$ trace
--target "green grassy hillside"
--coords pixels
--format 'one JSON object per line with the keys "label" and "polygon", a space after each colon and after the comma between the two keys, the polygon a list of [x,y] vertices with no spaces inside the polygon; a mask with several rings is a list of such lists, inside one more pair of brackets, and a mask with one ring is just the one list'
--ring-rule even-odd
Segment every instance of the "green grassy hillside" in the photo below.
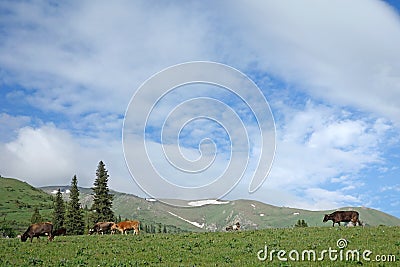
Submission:
{"label": "green grassy hillside", "polygon": [[35,207],[39,209],[41,215],[45,221],[50,220],[53,206],[52,196],[39,189],[35,188],[28,184],[19,180],[10,178],[6,178],[0,177],[0,227],[11,226],[15,231],[20,232],[26,229],[29,224]]}

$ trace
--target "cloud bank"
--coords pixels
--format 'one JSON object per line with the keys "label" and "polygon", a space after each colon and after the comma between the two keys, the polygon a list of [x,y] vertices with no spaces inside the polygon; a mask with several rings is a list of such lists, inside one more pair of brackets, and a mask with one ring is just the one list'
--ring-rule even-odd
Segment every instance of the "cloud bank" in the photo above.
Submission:
{"label": "cloud bank", "polygon": [[[3,1],[0,5],[0,94],[3,102],[0,109],[0,173],[4,176],[18,177],[35,185],[68,184],[73,175],[77,173],[81,186],[91,186],[98,161],[103,160],[111,175],[110,185],[117,190],[143,194],[129,176],[122,153],[121,132],[125,110],[135,90],[151,75],[170,65],[193,60],[210,60],[228,64],[244,72],[256,82],[269,102],[277,124],[277,145],[276,158],[270,175],[263,187],[253,195],[247,195],[248,180],[244,179],[227,197],[256,198],[273,204],[311,208],[333,208],[344,205],[367,205],[379,208],[400,216],[399,206],[386,203],[396,203],[400,145],[398,131],[400,120],[400,59],[400,19],[398,11],[383,1],[368,0],[344,1],[319,1],[305,0],[295,2],[269,1],[185,3],[170,3],[139,1],[100,2],[95,3],[76,1],[55,4],[45,1],[21,2]],[[191,140],[202,133],[187,128],[186,137],[181,140],[190,155],[198,153]],[[178,98],[165,98],[164,107],[176,105]],[[377,188],[381,189],[373,200],[368,195]],[[257,155],[257,145],[252,150]],[[249,166],[248,173],[255,171]]]}

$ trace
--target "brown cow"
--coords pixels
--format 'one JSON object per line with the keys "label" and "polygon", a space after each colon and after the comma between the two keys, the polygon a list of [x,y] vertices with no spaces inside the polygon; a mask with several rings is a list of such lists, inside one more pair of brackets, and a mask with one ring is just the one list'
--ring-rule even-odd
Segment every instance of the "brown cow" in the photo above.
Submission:
{"label": "brown cow", "polygon": [[53,224],[49,222],[44,222],[46,223],[38,223],[30,225],[26,231],[21,237],[21,241],[24,242],[26,241],[29,236],[31,243],[33,239],[35,237],[37,237],[38,240],[40,235],[41,236],[48,235],[48,240],[52,241],[53,239],[52,231],[53,229]]}
{"label": "brown cow", "polygon": [[359,213],[356,211],[336,211],[330,214],[326,214],[324,217],[323,222],[327,222],[328,220],[332,220],[333,222],[333,228],[335,223],[338,223],[340,227],[340,222],[350,222],[350,221],[355,225],[361,225],[361,223],[359,220]]}
{"label": "brown cow", "polygon": [[104,232],[111,230],[112,226],[116,224],[113,222],[98,222],[92,227],[94,228],[89,229],[89,235],[94,234],[92,233],[97,233],[97,234],[101,233],[103,236]]}
{"label": "brown cow", "polygon": [[130,220],[132,221],[127,220],[129,221],[124,221],[113,225],[111,228],[112,234],[115,230],[119,230],[121,233],[122,234],[127,234],[127,231],[130,230],[134,230],[134,234],[138,235],[139,234],[140,222],[136,220]]}

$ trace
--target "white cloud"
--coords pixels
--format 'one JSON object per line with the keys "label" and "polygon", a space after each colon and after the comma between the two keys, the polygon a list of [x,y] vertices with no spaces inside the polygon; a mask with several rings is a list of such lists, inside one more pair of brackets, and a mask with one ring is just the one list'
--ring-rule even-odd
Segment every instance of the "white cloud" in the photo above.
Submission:
{"label": "white cloud", "polygon": [[[392,122],[400,124],[400,54],[398,50],[400,42],[400,17],[382,1],[365,0],[345,1],[321,1],[305,0],[289,3],[281,1],[221,2],[203,5],[192,2],[176,5],[171,4],[125,1],[92,3],[79,1],[50,5],[46,2],[3,2],[0,7],[12,11],[2,13],[0,23],[4,32],[0,46],[0,80],[8,92],[5,101],[27,105],[26,113],[22,116],[4,112],[0,117],[2,128],[0,150],[1,174],[29,179],[35,186],[62,181],[67,184],[75,172],[83,185],[91,186],[98,161],[103,159],[111,174],[110,185],[115,189],[125,191],[132,182],[127,173],[122,154],[120,139],[123,113],[134,91],[149,76],[170,65],[191,60],[214,60],[230,64],[256,77],[271,75],[287,88],[287,98],[273,99],[273,111],[278,117],[277,153],[272,172],[265,185],[255,195],[271,203],[307,207],[331,207],[344,203],[318,198],[319,194],[339,198],[346,202],[359,203],[362,197],[351,198],[351,190],[364,182],[356,175],[372,165],[385,170],[385,146],[400,143]],[[269,84],[262,89],[267,98],[272,98]],[[309,97],[309,103],[303,106],[296,101]],[[29,113],[32,106],[43,113],[34,115]],[[334,189],[322,188],[328,183],[338,187]],[[241,198],[247,187],[243,191],[231,193]],[[257,130],[251,129],[251,141],[258,142],[252,138]],[[134,184],[131,191],[139,192]],[[195,155],[191,150],[184,153]]]}
{"label": "white cloud", "polygon": [[[288,3],[284,1],[254,1],[246,2],[246,9],[239,3],[229,5],[227,14],[236,27],[229,37],[232,45],[229,49],[237,52],[232,54],[233,60],[245,65],[251,62],[260,69],[265,70],[297,86],[315,96],[339,105],[351,105],[386,116],[399,123],[400,119],[400,54],[398,50],[400,43],[400,19],[397,13],[382,1],[369,0],[345,1],[323,1],[305,0]],[[237,21],[232,18],[242,18]]]}
{"label": "white cloud", "polygon": [[[281,206],[294,206],[307,209],[329,209],[347,205],[359,205],[369,202],[369,197],[363,194],[358,193],[360,188],[365,188],[367,181],[363,180],[361,173],[369,168],[378,168],[385,165],[385,160],[382,154],[386,146],[385,139],[393,129],[392,125],[380,118],[376,119],[365,117],[355,117],[353,112],[308,101],[304,107],[295,108],[278,103],[283,114],[277,132],[277,151],[272,170],[261,190],[248,197],[252,198],[261,199],[269,203]],[[244,187],[240,186],[229,195],[234,199]]]}
{"label": "white cloud", "polygon": [[6,142],[11,140],[15,135],[18,130],[23,126],[27,125],[31,122],[31,118],[28,116],[13,116],[9,114],[5,113],[0,113],[0,141]]}
{"label": "white cloud", "polygon": [[382,192],[389,191],[400,192],[400,184],[394,184],[396,185],[388,186],[384,186],[380,188],[381,193]]}
{"label": "white cloud", "polygon": [[90,111],[103,111],[123,113],[129,99],[137,87],[151,75],[163,68],[175,63],[197,59],[204,59],[210,51],[206,41],[209,24],[196,7],[191,11],[172,5],[124,2],[94,4],[79,2],[51,6],[44,2],[23,2],[6,4],[13,12],[6,13],[2,23],[6,25],[7,38],[0,45],[0,64],[14,74],[7,77],[10,82],[17,82],[27,88],[34,89],[28,101],[38,108],[48,111],[84,113]]}
{"label": "white cloud", "polygon": [[342,207],[346,205],[356,206],[361,204],[362,200],[355,196],[350,194],[345,194],[339,191],[332,191],[326,190],[319,188],[310,188],[305,190],[305,195],[307,200],[311,200],[311,201],[304,203],[306,208],[314,210],[329,209],[333,209],[338,207]]}
{"label": "white cloud", "polygon": [[351,120],[346,116],[341,116],[337,109],[321,105],[315,105],[309,102],[303,110],[296,110],[286,109],[285,118],[277,134],[277,155],[270,179],[276,181],[278,185],[291,186],[296,187],[302,184],[306,185],[325,182],[330,177],[338,177],[346,173],[356,174],[369,164],[377,164],[381,162],[380,148],[377,146],[386,132],[374,132],[375,123],[368,120],[358,119]]}
{"label": "white cloud", "polygon": [[31,179],[37,183],[50,184],[54,184],[59,179],[65,179],[70,176],[71,168],[77,164],[74,154],[74,148],[71,136],[66,132],[56,129],[52,126],[46,126],[36,129],[25,127],[20,129],[16,140],[6,143],[2,148],[2,155],[7,155],[7,159],[3,158],[7,165],[3,166],[3,176],[9,173],[18,177]]}
{"label": "white cloud", "polygon": [[77,175],[80,186],[92,187],[94,181],[97,164],[101,159],[105,163],[110,175],[109,184],[111,188],[124,192],[137,192],[138,188],[129,176],[123,157],[121,149],[121,142],[114,141],[107,143],[102,142],[102,140],[84,139],[86,138],[77,139],[71,135],[68,131],[56,128],[53,124],[48,124],[38,128],[26,127],[19,129],[17,139],[0,145],[0,161],[4,163],[1,167],[0,171],[2,176],[7,177],[15,177],[27,181],[35,186],[54,185],[65,185],[69,184],[73,175]]}

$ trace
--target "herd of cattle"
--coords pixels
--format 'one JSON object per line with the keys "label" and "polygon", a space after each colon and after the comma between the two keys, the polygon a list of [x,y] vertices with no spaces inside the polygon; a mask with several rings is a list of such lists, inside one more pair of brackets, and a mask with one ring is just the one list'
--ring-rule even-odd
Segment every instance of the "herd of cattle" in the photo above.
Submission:
{"label": "herd of cattle", "polygon": [[[110,222],[99,222],[94,225],[93,228],[89,229],[89,233],[90,235],[95,233],[99,234],[103,234],[110,231],[113,235],[117,229],[121,234],[127,234],[128,230],[133,230],[135,235],[139,235],[140,222],[136,220],[127,220],[129,221],[118,222],[120,223]],[[52,241],[54,236],[66,234],[66,228],[61,228],[53,231],[53,224],[50,222],[46,222],[42,223],[38,223],[30,225],[26,231],[26,232],[21,235],[21,241],[25,242],[29,237],[31,242],[35,236],[39,239],[39,236],[48,236],[48,240]],[[330,220],[333,222],[333,228],[336,223],[340,224],[342,222],[352,223],[352,225],[362,225],[359,219],[359,213],[356,211],[336,211],[330,214],[326,214],[323,219],[323,222],[326,222]],[[226,231],[240,230],[240,224],[238,221],[236,224],[226,227]]]}
{"label": "herd of cattle", "polygon": [[116,230],[120,231],[121,234],[127,234],[128,229],[129,230],[133,230],[135,234],[139,234],[140,222],[136,220],[127,220],[129,221],[124,221],[119,223],[109,222],[99,222],[95,224],[93,228],[89,229],[89,234],[97,233],[98,234],[103,234],[106,232],[111,231],[111,234],[114,234]]}
{"label": "herd of cattle", "polygon": [[[103,233],[110,231],[113,235],[117,229],[121,234],[127,234],[127,231],[132,230],[134,231],[134,234],[139,235],[140,222],[136,220],[129,220],[118,223],[110,222],[99,222],[94,225],[93,228],[89,229],[89,233],[90,235],[94,233],[101,234],[105,234]],[[38,223],[30,225],[26,231],[21,235],[21,241],[24,242],[29,238],[32,243],[33,238],[36,237],[39,239],[39,236],[48,236],[48,240],[51,241],[53,240],[55,236],[66,235],[66,229],[62,228],[55,230],[53,228],[53,224],[50,222],[45,222],[43,223]]]}

